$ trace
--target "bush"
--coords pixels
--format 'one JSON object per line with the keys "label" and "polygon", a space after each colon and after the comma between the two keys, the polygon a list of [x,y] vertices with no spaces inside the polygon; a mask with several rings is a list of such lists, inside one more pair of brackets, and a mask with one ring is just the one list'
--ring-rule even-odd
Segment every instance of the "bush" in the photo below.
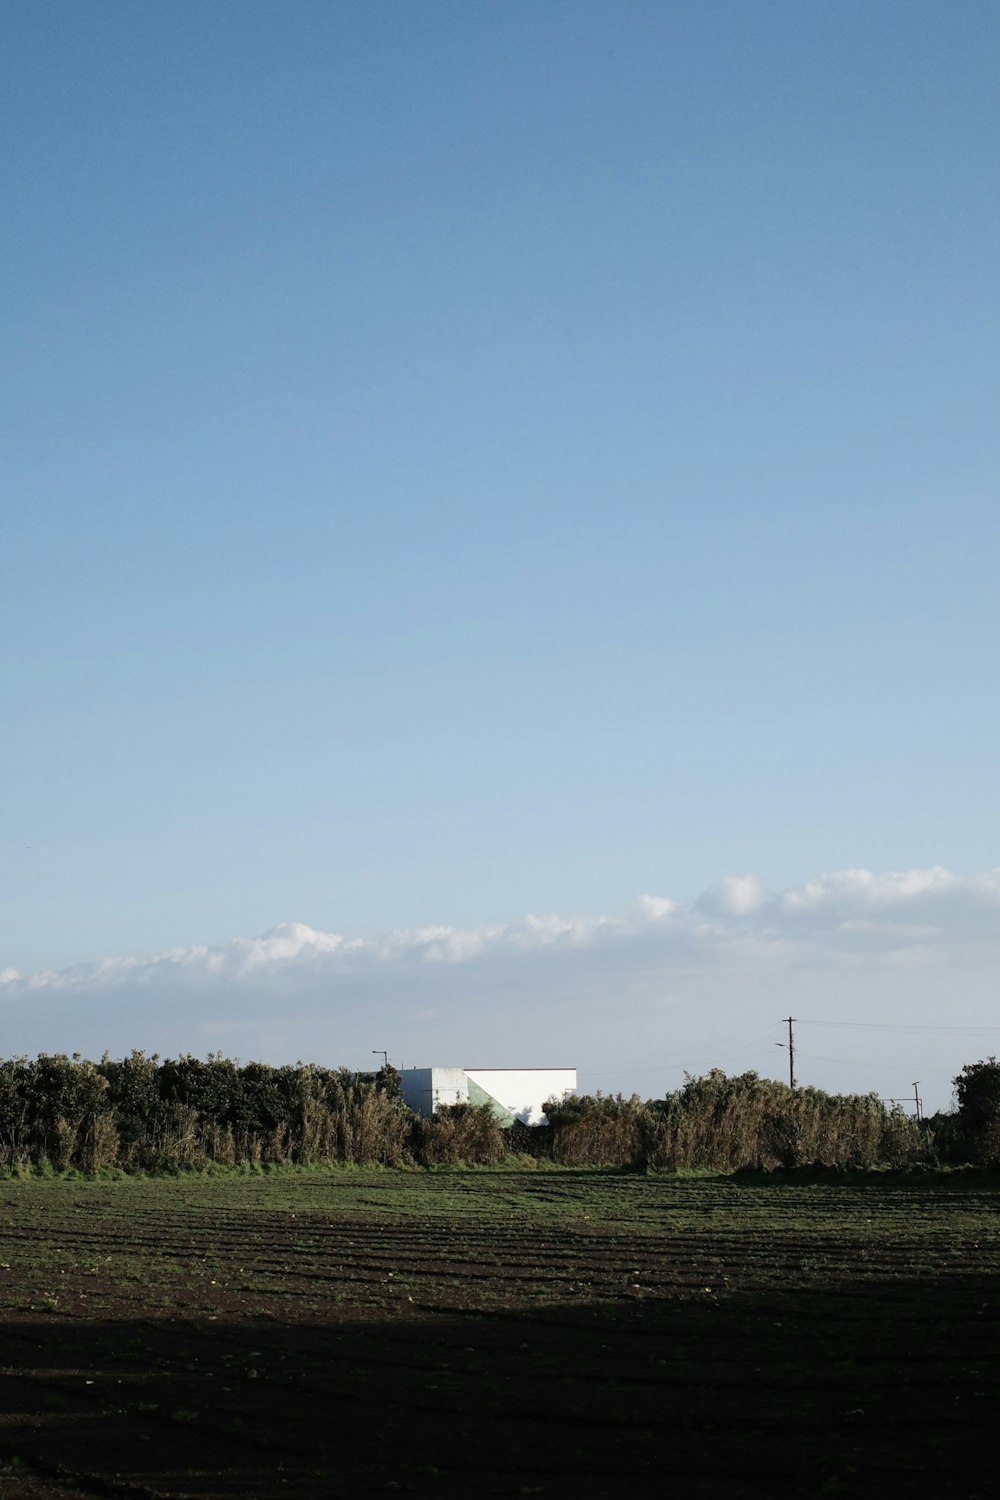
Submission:
{"label": "bush", "polygon": [[176,1171],[272,1162],[390,1164],[404,1160],[410,1128],[394,1069],[385,1070],[376,1077],[305,1065],[277,1068],[261,1063],[240,1064],[215,1053],[203,1061],[190,1055],[164,1061],[135,1050],[124,1060],[105,1056],[99,1064],[60,1055],[0,1060],[0,1167],[96,1172],[116,1168],[132,1171]]}
{"label": "bush", "polygon": [[876,1096],[834,1096],[809,1088],[795,1089],[749,1072],[732,1078],[717,1069],[702,1077],[687,1077],[681,1089],[659,1101],[642,1101],[636,1096],[586,1096],[545,1104],[550,1123],[553,1159],[563,1164],[635,1166],[671,1170],[708,1169],[722,1171],[786,1168],[807,1164],[862,1168],[883,1164],[899,1166],[927,1159],[928,1136],[900,1112],[888,1111]]}
{"label": "bush", "polygon": [[488,1104],[477,1105],[461,1103],[439,1108],[431,1118],[414,1116],[411,1128],[410,1147],[413,1158],[418,1164],[426,1166],[462,1164],[471,1165],[494,1165],[503,1160],[507,1152],[506,1132]]}
{"label": "bush", "polygon": [[0,1060],[0,1168],[12,1174],[37,1170],[171,1172],[229,1167],[260,1170],[279,1164],[494,1165],[506,1159],[550,1160],[559,1165],[686,1170],[790,1169],[810,1165],[864,1170],[879,1166],[902,1168],[943,1160],[1000,1163],[1000,1066],[994,1058],[966,1066],[955,1081],[959,1112],[922,1126],[870,1095],[833,1095],[763,1079],[751,1071],[731,1078],[717,1069],[702,1077],[688,1076],[680,1089],[659,1100],[597,1094],[547,1102],[545,1127],[502,1126],[488,1105],[454,1105],[424,1120],[405,1108],[395,1068],[368,1075],[302,1063],[277,1068],[258,1061],[243,1065],[214,1053],[204,1061],[189,1055],[164,1060],[135,1051],[123,1059],[94,1062],[58,1054]]}
{"label": "bush", "polygon": [[965,1065],[954,1081],[960,1146],[965,1159],[980,1165],[993,1165],[1000,1161],[1000,1063],[992,1056],[987,1059]]}

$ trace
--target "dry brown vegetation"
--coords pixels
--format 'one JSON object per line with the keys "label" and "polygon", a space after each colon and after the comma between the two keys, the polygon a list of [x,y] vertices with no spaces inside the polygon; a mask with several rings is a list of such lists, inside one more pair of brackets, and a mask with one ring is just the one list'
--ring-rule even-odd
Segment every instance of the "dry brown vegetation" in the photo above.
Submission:
{"label": "dry brown vegetation", "polygon": [[689,1078],[681,1089],[662,1100],[644,1101],[637,1096],[585,1096],[547,1105],[553,1159],[564,1165],[632,1165],[669,1170],[706,1168],[723,1171],[816,1165],[856,1169],[911,1166],[932,1160],[933,1135],[897,1110],[890,1110],[875,1096],[834,1096],[812,1088],[795,1088],[748,1073],[732,1078],[715,1069],[703,1078]]}
{"label": "dry brown vegetation", "polygon": [[809,1087],[793,1089],[750,1072],[731,1078],[717,1069],[659,1100],[596,1095],[549,1102],[547,1126],[503,1128],[487,1106],[453,1105],[426,1121],[411,1113],[402,1102],[399,1075],[390,1067],[370,1076],[305,1064],[275,1067],[262,1063],[239,1064],[221,1056],[161,1060],[135,1051],[128,1059],[93,1061],[59,1055],[0,1060],[0,1169],[156,1172],[281,1165],[492,1166],[511,1158],[540,1159],[560,1165],[665,1170],[767,1170],[811,1165],[852,1170],[993,1161],[1000,1141],[1000,1070],[994,1063],[969,1065],[961,1078],[963,1107],[958,1114],[920,1123],[885,1105],[874,1095],[831,1095]]}

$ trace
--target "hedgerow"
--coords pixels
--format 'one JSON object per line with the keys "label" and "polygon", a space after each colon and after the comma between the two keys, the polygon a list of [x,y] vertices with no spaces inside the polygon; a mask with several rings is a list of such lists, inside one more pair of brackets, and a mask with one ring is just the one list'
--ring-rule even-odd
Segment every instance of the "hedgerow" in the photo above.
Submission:
{"label": "hedgerow", "polygon": [[516,1158],[549,1161],[557,1165],[666,1170],[769,1170],[812,1166],[854,1170],[1000,1161],[1000,1068],[994,1060],[967,1066],[957,1080],[959,1113],[917,1122],[873,1095],[833,1095],[807,1086],[795,1089],[749,1072],[731,1078],[717,1068],[659,1100],[594,1094],[547,1102],[547,1125],[503,1127],[485,1106],[457,1105],[422,1120],[403,1104],[400,1075],[392,1066],[368,1075],[303,1063],[279,1066],[258,1062],[243,1064],[222,1056],[161,1058],[134,1050],[127,1058],[92,1061],[62,1054],[0,1059],[0,1170],[171,1172],[219,1167],[262,1168],[279,1165],[493,1165]]}

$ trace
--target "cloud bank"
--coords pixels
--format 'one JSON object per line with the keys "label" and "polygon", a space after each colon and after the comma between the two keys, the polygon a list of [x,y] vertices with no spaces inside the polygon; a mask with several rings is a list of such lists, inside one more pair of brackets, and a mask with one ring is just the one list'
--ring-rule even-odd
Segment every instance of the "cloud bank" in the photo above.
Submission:
{"label": "cloud bank", "polygon": [[[396,1062],[576,1063],[587,1085],[655,1092],[674,1085],[683,1066],[707,1067],[739,1032],[751,1031],[741,1063],[779,1073],[783,1059],[772,1051],[781,1014],[795,1013],[804,1023],[845,1027],[835,1046],[852,1075],[838,1087],[872,1087],[860,1074],[884,1048],[886,1065],[909,1071],[927,1056],[929,1031],[920,1038],[925,1052],[913,1056],[914,1028],[951,1027],[957,1039],[977,1028],[988,1051],[994,981],[1000,950],[1000,869],[966,877],[935,868],[883,873],[854,869],[827,874],[782,891],[769,891],[756,876],[731,876],[691,901],[646,894],[613,915],[528,915],[515,922],[466,928],[443,925],[359,937],[288,922],[224,945],[168,949],[152,955],[112,957],[30,976],[0,969],[7,1052],[44,1050],[197,1052],[220,1048],[234,1055],[366,1065],[373,1049],[387,1047]],[[641,1080],[655,1067],[664,1081],[657,1090]],[[889,1027],[901,1028],[893,1049],[885,1045]],[[886,1027],[880,1038],[862,1031]]]}

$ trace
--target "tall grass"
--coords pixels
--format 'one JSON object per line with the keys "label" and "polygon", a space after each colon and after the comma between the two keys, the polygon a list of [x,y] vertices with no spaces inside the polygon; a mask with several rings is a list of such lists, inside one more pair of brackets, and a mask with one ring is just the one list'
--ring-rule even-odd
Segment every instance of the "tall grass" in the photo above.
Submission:
{"label": "tall grass", "polygon": [[546,1127],[503,1129],[486,1106],[456,1105],[425,1121],[403,1105],[399,1076],[392,1067],[369,1075],[303,1063],[279,1067],[257,1062],[243,1065],[223,1057],[161,1059],[135,1051],[128,1058],[93,1061],[58,1054],[0,1060],[0,1169],[38,1168],[171,1172],[215,1165],[322,1164],[496,1164],[515,1152],[548,1158],[560,1165],[731,1170],[816,1164],[843,1168],[904,1167],[933,1160],[936,1147],[950,1161],[965,1139],[944,1121],[931,1130],[884,1106],[875,1096],[830,1095],[811,1088],[794,1089],[748,1072],[731,1078],[717,1069],[659,1100],[596,1095],[549,1102]]}
{"label": "tall grass", "polygon": [[494,1115],[489,1104],[477,1105],[462,1103],[439,1108],[431,1119],[414,1117],[411,1140],[414,1159],[425,1165],[448,1165],[462,1163],[473,1165],[495,1165],[502,1161],[511,1148],[509,1133]]}
{"label": "tall grass", "polygon": [[0,1060],[0,1166],[9,1168],[46,1163],[60,1170],[72,1166],[91,1172],[106,1167],[151,1171],[193,1170],[211,1164],[315,1163],[396,1164],[407,1158],[412,1121],[401,1100],[398,1077],[391,1069],[373,1076],[303,1064],[278,1068],[256,1062],[243,1066],[217,1055],[205,1061],[189,1056],[163,1060],[134,1051],[128,1058],[97,1063],[63,1055]]}
{"label": "tall grass", "polygon": [[722,1171],[815,1164],[851,1168],[911,1165],[928,1159],[932,1143],[928,1132],[898,1111],[888,1110],[876,1096],[833,1096],[811,1088],[794,1089],[750,1072],[731,1078],[717,1069],[702,1078],[688,1078],[681,1089],[661,1100],[643,1101],[637,1096],[584,1096],[547,1104],[552,1159],[566,1165],[599,1164],[674,1169],[706,1168]]}

